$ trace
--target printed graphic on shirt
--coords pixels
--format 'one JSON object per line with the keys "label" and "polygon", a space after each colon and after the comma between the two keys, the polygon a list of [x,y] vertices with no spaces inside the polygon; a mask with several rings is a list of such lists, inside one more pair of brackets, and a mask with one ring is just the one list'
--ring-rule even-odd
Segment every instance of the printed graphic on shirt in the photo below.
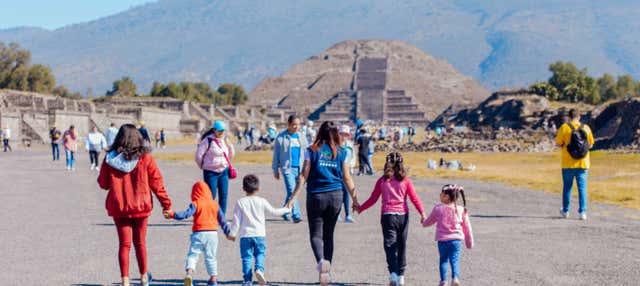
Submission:
{"label": "printed graphic on shirt", "polygon": [[297,137],[295,138],[292,137],[290,141],[290,146],[291,148],[295,147],[299,147],[301,146],[300,143],[299,139]]}
{"label": "printed graphic on shirt", "polygon": [[319,160],[318,162],[320,166],[332,168],[338,168],[338,162],[334,160],[333,159],[333,153],[330,151],[323,150],[325,151],[321,151],[319,155],[320,155]]}

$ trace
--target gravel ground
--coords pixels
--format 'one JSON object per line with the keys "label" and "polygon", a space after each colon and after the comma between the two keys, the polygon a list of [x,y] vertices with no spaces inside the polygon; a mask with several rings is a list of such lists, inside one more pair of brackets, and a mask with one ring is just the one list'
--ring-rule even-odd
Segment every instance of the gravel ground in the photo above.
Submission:
{"label": "gravel ground", "polygon": [[[462,285],[638,285],[640,278],[640,212],[607,205],[590,204],[589,220],[576,221],[577,203],[573,201],[571,219],[559,219],[560,196],[543,192],[509,187],[499,184],[459,180],[413,179],[426,210],[437,202],[440,187],[445,183],[464,184],[468,194],[468,205],[477,245],[473,250],[464,250],[460,261]],[[104,209],[105,192],[100,190],[95,182],[97,173],[88,169],[88,153],[80,152],[77,172],[67,172],[64,167],[64,158],[59,162],[51,162],[48,151],[18,151],[0,154],[0,195],[3,199],[3,221],[0,225],[1,285],[111,285],[120,281],[117,260],[117,236],[113,222]],[[338,223],[336,234],[336,247],[332,274],[336,285],[386,285],[388,277],[382,244],[378,204],[371,210],[357,216],[355,224]],[[273,285],[316,285],[317,275],[308,239],[307,222],[294,225],[272,217],[268,222],[266,275]],[[163,220],[158,202],[151,217],[147,238],[149,267],[155,278],[153,285],[182,285],[184,259],[188,248],[191,223]],[[419,225],[417,214],[412,207],[408,254],[407,285],[438,285],[437,252],[433,228],[424,228]],[[201,173],[192,162],[159,162],[175,210],[188,207],[191,184],[201,178]],[[221,285],[240,285],[242,280],[239,244],[228,241],[220,237],[218,259]],[[263,188],[260,194],[276,206],[284,200],[284,183],[273,179],[269,166],[237,166],[240,174],[254,173],[260,176]],[[367,198],[375,181],[375,177],[356,177],[361,202]],[[230,210],[235,200],[243,195],[239,180],[233,180],[230,189]],[[195,274],[199,284],[204,284],[207,277],[202,260]],[[137,273],[136,264],[132,259],[131,273]]]}

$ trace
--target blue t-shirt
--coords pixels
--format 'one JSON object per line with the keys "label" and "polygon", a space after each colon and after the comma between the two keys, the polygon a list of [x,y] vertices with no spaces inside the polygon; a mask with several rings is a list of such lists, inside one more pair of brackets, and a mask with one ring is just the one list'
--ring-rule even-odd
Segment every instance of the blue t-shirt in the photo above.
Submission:
{"label": "blue t-shirt", "polygon": [[310,169],[309,176],[307,180],[307,192],[312,193],[319,193],[333,191],[341,191],[343,186],[343,172],[342,168],[346,157],[346,153],[343,149],[338,147],[338,154],[334,160],[331,148],[325,144],[317,152],[313,152],[310,148],[307,148],[305,160],[310,160]]}
{"label": "blue t-shirt", "polygon": [[291,167],[299,167],[301,166],[300,157],[300,153],[301,145],[298,134],[294,133],[295,134],[288,134],[290,143],[289,149],[290,147],[291,163]]}

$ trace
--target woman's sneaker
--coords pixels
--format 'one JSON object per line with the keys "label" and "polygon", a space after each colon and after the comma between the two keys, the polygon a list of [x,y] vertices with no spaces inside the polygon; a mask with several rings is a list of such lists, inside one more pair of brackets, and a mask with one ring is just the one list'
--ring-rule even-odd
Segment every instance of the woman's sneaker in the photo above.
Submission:
{"label": "woman's sneaker", "polygon": [[356,221],[351,217],[353,216],[346,216],[344,220],[345,223],[353,223]]}
{"label": "woman's sneaker", "polygon": [[451,286],[460,286],[460,280],[459,282],[458,278],[454,278],[451,283]]}
{"label": "woman's sneaker", "polygon": [[579,215],[579,219],[582,220],[587,220],[587,217],[586,212],[581,213]]}
{"label": "woman's sneaker", "polygon": [[263,272],[259,270],[256,270],[255,273],[256,277],[258,281],[259,285],[265,285],[267,282],[265,276]]}
{"label": "woman's sneaker", "polygon": [[440,286],[446,286],[447,282],[448,281],[442,281],[437,285]]}
{"label": "woman's sneaker", "polygon": [[400,286],[404,286],[405,284],[405,279],[404,275],[399,275],[398,278],[398,283]]}
{"label": "woman's sneaker", "polygon": [[144,286],[149,286],[151,281],[152,281],[152,274],[149,272],[147,272],[146,276],[146,280],[144,279],[145,277],[141,277],[141,285]]}
{"label": "woman's sneaker", "polygon": [[561,208],[559,212],[561,217],[561,218],[565,219],[569,217],[569,213],[568,212],[564,212]]}
{"label": "woman's sneaker", "polygon": [[329,272],[330,272],[330,268],[331,266],[329,261],[322,259],[321,260],[317,265],[317,269],[319,273],[319,281],[321,286],[324,286],[329,285],[331,278]]}
{"label": "woman's sneaker", "polygon": [[242,286],[252,286],[253,285],[252,282],[243,282]]}

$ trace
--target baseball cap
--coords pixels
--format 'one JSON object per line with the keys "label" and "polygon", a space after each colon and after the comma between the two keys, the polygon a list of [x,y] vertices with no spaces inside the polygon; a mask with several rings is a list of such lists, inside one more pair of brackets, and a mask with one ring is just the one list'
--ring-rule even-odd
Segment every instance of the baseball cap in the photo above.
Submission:
{"label": "baseball cap", "polygon": [[220,120],[216,120],[214,123],[213,128],[214,130],[219,131],[224,131],[226,130],[226,126],[224,122],[225,121]]}
{"label": "baseball cap", "polygon": [[345,124],[341,125],[340,125],[338,129],[339,133],[343,133],[348,134],[352,133],[349,131],[351,131],[349,126]]}

